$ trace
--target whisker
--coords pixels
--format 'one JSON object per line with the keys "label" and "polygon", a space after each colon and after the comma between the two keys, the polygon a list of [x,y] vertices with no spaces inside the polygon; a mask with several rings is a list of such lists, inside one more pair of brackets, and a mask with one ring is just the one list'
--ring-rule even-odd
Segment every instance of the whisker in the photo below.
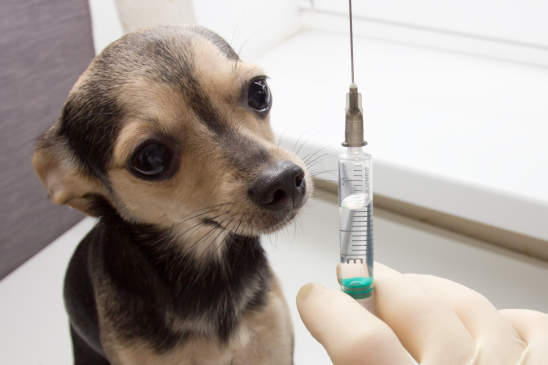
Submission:
{"label": "whisker", "polygon": [[[237,231],[239,227],[242,222],[241,219],[237,219],[238,216],[242,217],[242,214],[240,214],[232,216],[228,223],[225,223],[224,227],[216,227],[216,228],[220,229],[219,233],[210,241],[204,249],[203,251],[210,250],[211,246],[215,244],[219,236],[224,232],[225,232],[236,234]],[[238,225],[235,230],[232,227],[237,225],[235,224],[239,224]],[[231,228],[231,226],[234,222],[234,224]]]}
{"label": "whisker", "polygon": [[[194,249],[195,245],[201,240],[211,233],[211,231],[215,230],[219,230],[219,232],[215,238],[209,242],[206,246],[206,250],[207,249],[213,244],[214,244],[218,237],[224,232],[232,232],[229,228],[230,224],[235,220],[234,216],[231,216],[230,220],[226,223],[222,222],[219,223],[220,226],[214,226],[212,230],[210,230],[207,234],[203,236],[197,241],[196,241],[190,249]],[[233,212],[229,211],[224,215],[230,214]]]}
{"label": "whisker", "polygon": [[246,216],[246,215],[244,212],[241,216],[240,214],[239,222],[234,231],[233,230],[234,234],[239,234],[237,233],[243,221],[242,218]]}
{"label": "whisker", "polygon": [[[181,236],[182,237],[192,230],[193,229],[199,226],[201,226],[205,224],[201,221],[199,221],[199,222],[193,225],[180,234]],[[230,213],[230,211],[228,212],[226,212],[211,218],[213,220]]]}
{"label": "whisker", "polygon": [[[249,214],[247,213],[242,213],[239,217],[237,226],[236,227],[234,231],[234,232],[238,232],[242,223],[243,223],[243,218],[247,216]],[[236,260],[235,264],[238,265],[240,264],[240,262],[239,258],[236,258]]]}
{"label": "whisker", "polygon": [[[174,223],[176,225],[181,224],[187,221],[198,217],[209,213],[218,209],[222,206],[230,205],[231,204],[235,204],[235,202],[224,202],[226,203],[222,203],[213,205],[203,208],[199,209],[188,215],[183,219]],[[193,214],[198,212],[202,212],[198,214]]]}
{"label": "whisker", "polygon": [[303,139],[295,152],[298,156],[299,154],[305,145],[306,143],[305,139],[304,141]]}
{"label": "whisker", "polygon": [[327,171],[336,172],[339,170],[337,169],[332,169],[320,170],[313,168],[308,170],[312,173],[314,173],[322,171]]}
{"label": "whisker", "polygon": [[309,169],[310,168],[312,167],[316,164],[321,161],[322,161],[323,158],[330,156],[330,154],[329,153],[326,153],[316,156],[310,160],[306,161],[305,163]]}
{"label": "whisker", "polygon": [[[201,240],[202,240],[208,236],[213,232],[218,229],[222,229],[220,227],[214,226],[200,238],[192,244],[192,246],[188,249],[191,251],[193,251]],[[211,241],[210,243],[205,246],[201,253],[204,253],[210,247],[212,242],[214,242],[215,241]]]}
{"label": "whisker", "polygon": [[226,222],[225,228],[221,228],[219,231],[219,232],[215,237],[212,242],[214,242],[218,239],[221,234],[225,232],[229,232],[228,235],[231,231],[229,228],[231,223],[235,221],[235,220],[233,217],[227,224]]}
{"label": "whisker", "polygon": [[[214,228],[219,230],[219,232],[208,244],[204,246],[202,253],[210,249],[212,245],[214,245],[216,242],[218,238],[223,232],[234,233],[234,232],[230,227],[233,222],[236,223],[239,221],[235,218],[239,215],[233,215],[228,222],[229,223],[220,222],[218,223],[222,226]],[[190,248],[193,249],[198,242],[197,242]],[[203,236],[199,241],[204,238]],[[241,225],[241,220],[240,223]],[[208,234],[210,233],[209,231]]]}
{"label": "whisker", "polygon": [[304,133],[301,133],[295,142],[293,148],[293,150],[297,156],[304,145],[305,143],[304,138],[302,141],[301,145],[299,146],[300,141],[301,143],[301,138],[303,137],[306,132],[302,132]]}
{"label": "whisker", "polygon": [[305,161],[305,162],[319,153],[323,152],[326,149],[331,145],[326,145],[318,149],[314,152],[309,154],[304,157],[303,156],[303,161]]}
{"label": "whisker", "polygon": [[313,177],[321,175],[330,174],[334,174],[338,171],[334,170],[323,170],[325,171],[312,172],[311,175]]}
{"label": "whisker", "polygon": [[277,134],[276,139],[276,143],[279,150],[281,142],[281,141],[283,138],[285,133],[285,129],[284,132],[281,132]]}

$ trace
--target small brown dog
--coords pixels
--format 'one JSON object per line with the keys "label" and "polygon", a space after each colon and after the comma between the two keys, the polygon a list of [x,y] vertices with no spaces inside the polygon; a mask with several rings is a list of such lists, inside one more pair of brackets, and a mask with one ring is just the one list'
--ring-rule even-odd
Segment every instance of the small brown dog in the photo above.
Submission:
{"label": "small brown dog", "polygon": [[75,364],[179,364],[293,364],[293,340],[292,325],[285,300],[260,244],[259,235],[279,229],[292,220],[311,193],[311,178],[300,158],[276,146],[268,120],[272,99],[263,71],[243,62],[221,37],[202,27],[161,27],[129,34],[114,42],[95,58],[71,90],[58,121],[39,138],[33,159],[34,166],[54,202],[68,205],[101,219],[75,250],[66,275],[64,292],[73,343]]}

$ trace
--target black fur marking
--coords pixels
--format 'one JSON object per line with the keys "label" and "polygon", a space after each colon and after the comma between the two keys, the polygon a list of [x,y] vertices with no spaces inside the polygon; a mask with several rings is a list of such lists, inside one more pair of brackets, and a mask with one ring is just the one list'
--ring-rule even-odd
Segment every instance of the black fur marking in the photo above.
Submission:
{"label": "black fur marking", "polygon": [[245,171],[253,170],[263,164],[269,162],[272,158],[266,149],[258,143],[235,131],[231,131],[219,137],[219,141],[224,148],[226,158],[238,169]]}
{"label": "black fur marking", "polygon": [[97,309],[94,292],[92,285],[90,254],[91,245],[96,241],[101,240],[100,232],[94,229],[81,241],[73,255],[66,273],[64,284],[64,299],[66,308],[70,318],[71,328],[71,332],[74,332],[73,336],[78,336],[78,340],[82,341],[80,346],[85,347],[84,344],[99,355],[104,356],[100,340]]}
{"label": "black fur marking", "polygon": [[[108,319],[114,324],[117,332],[128,341],[139,339],[145,340],[158,352],[166,351],[191,336],[209,336],[225,343],[237,328],[242,315],[247,311],[260,309],[265,303],[272,275],[258,238],[229,235],[225,242],[226,246],[220,259],[199,262],[193,256],[182,254],[165,235],[149,226],[128,224],[115,215],[109,214],[101,219],[90,235],[96,238],[91,251],[95,273],[97,290],[107,294],[108,300],[99,304],[105,306]],[[173,313],[182,321],[205,317],[209,323],[207,327],[215,328],[213,333],[174,332],[166,321],[165,313]],[[243,295],[252,289],[251,298]]]}
{"label": "black fur marking", "polygon": [[73,347],[74,365],[110,365],[110,362],[102,355],[98,353],[92,348],[89,345],[71,326],[70,331]]}
{"label": "black fur marking", "polygon": [[104,80],[99,79],[87,82],[80,91],[72,94],[65,104],[60,122],[59,135],[65,137],[69,146],[81,162],[85,172],[93,176],[104,177],[120,127],[119,121],[122,117],[123,113],[120,107],[115,103],[115,99],[104,87]]}
{"label": "black fur marking", "polygon": [[207,127],[213,132],[218,135],[226,134],[228,130],[228,125],[211,103],[209,98],[201,88],[200,84],[193,76],[189,74],[182,90],[188,97],[190,106],[194,112]]}

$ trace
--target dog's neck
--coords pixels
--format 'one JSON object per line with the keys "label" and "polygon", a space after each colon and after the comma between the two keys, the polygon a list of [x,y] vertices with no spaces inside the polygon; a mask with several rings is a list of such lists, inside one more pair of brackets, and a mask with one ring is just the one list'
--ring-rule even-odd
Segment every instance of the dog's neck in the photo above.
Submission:
{"label": "dog's neck", "polygon": [[[192,254],[186,254],[178,247],[186,242],[175,242],[164,233],[150,226],[128,223],[115,214],[101,219],[98,225],[104,236],[100,254],[102,262],[112,284],[124,293],[121,303],[127,300],[127,305],[131,308],[142,306],[142,313],[134,313],[137,317],[141,315],[162,315],[172,312],[177,321],[192,321],[200,317],[208,322],[206,326],[214,331],[206,336],[212,335],[226,342],[237,327],[242,316],[248,310],[257,309],[264,304],[272,275],[266,256],[258,237],[248,237],[230,234],[226,236],[220,256],[214,258],[197,260]],[[193,334],[189,333],[180,336]]]}

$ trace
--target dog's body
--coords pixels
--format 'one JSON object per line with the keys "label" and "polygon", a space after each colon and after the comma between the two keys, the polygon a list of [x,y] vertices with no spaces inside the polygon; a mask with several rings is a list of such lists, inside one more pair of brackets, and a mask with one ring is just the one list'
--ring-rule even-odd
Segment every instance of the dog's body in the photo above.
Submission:
{"label": "dog's body", "polygon": [[38,142],[33,162],[53,201],[68,205],[100,218],[99,222],[79,245],[71,260],[65,280],[65,302],[69,316],[76,364],[132,364],[292,364],[293,346],[292,326],[285,300],[260,244],[259,235],[282,227],[295,216],[310,194],[310,179],[301,160],[276,146],[268,121],[271,98],[265,78],[256,68],[241,62],[230,46],[219,36],[202,28],[163,27],[130,34],[112,44],[94,60],[72,89],[59,120]]}
{"label": "dog's body", "polygon": [[[107,222],[100,222],[81,243],[74,255],[68,270],[65,285],[65,301],[71,320],[72,337],[84,348],[75,347],[75,358],[88,355],[86,345],[107,358],[114,364],[292,364],[292,328],[284,299],[268,265],[258,239],[243,237],[232,238],[220,262],[213,261],[204,265],[174,252],[161,255],[154,251],[165,249],[156,244],[153,233],[145,227],[132,227],[112,216]],[[150,262],[150,258],[158,258],[155,263]],[[108,364],[94,361],[93,364]]]}

